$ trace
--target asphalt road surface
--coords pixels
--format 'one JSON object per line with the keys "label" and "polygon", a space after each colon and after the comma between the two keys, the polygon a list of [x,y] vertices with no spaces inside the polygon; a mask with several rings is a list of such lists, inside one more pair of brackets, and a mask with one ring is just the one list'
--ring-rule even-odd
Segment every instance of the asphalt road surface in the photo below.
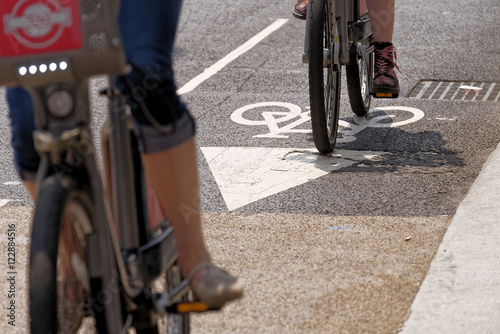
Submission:
{"label": "asphalt road surface", "polygon": [[[260,5],[254,2],[211,0],[203,1],[185,0],[175,50],[175,66],[179,92],[196,118],[202,207],[207,242],[215,261],[246,280],[246,298],[228,306],[221,312],[193,316],[193,333],[395,333],[401,331],[411,312],[411,306],[448,227],[487,159],[500,142],[500,57],[498,52],[500,5],[497,0],[402,0],[396,1],[394,43],[397,49],[401,95],[397,100],[372,100],[372,112],[364,119],[354,118],[349,106],[344,77],[341,104],[341,129],[336,150],[330,156],[320,156],[314,148],[310,127],[307,66],[301,63],[305,24],[291,16],[293,1],[278,0]],[[27,307],[26,260],[29,244],[29,220],[33,205],[13,169],[7,111],[2,91],[0,102],[0,207],[2,264],[0,286],[2,310],[7,308],[7,223],[14,224],[17,230],[16,327],[9,326],[5,316],[0,323],[0,332],[25,334],[28,322]],[[104,103],[96,95],[97,88],[105,84],[102,79],[92,80],[95,127],[99,127],[104,117]],[[483,88],[479,93],[458,89],[461,84]]]}

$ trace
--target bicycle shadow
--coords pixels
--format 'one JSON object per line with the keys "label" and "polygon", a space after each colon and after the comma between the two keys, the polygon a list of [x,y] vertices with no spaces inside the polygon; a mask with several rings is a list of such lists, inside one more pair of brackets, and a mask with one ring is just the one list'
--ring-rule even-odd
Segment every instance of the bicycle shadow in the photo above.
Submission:
{"label": "bicycle shadow", "polygon": [[[463,167],[465,164],[462,158],[458,157],[456,152],[445,147],[446,142],[440,133],[433,131],[426,131],[415,133],[409,132],[397,127],[391,127],[396,122],[379,111],[377,115],[370,116],[384,119],[384,123],[374,127],[366,126],[361,130],[348,129],[344,131],[340,130],[337,137],[337,143],[335,149],[329,156],[335,156],[335,151],[342,151],[363,152],[367,156],[366,152],[372,151],[377,154],[365,159],[359,160],[354,163],[339,168],[334,172],[366,172],[389,173],[416,173],[433,174],[452,173],[456,168]],[[341,119],[342,124],[351,124],[362,123],[363,119],[350,117]],[[355,132],[355,138],[349,133]]]}

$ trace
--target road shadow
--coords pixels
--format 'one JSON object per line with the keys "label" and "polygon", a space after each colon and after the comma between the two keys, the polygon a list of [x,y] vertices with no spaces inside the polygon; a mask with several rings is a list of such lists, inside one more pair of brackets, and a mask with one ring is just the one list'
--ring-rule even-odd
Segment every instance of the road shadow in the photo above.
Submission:
{"label": "road shadow", "polygon": [[[355,140],[347,142],[349,136],[343,137],[341,130],[338,135],[335,150],[364,151],[384,152],[384,154],[363,160],[334,171],[334,173],[349,172],[366,172],[389,173],[393,172],[444,173],[452,171],[465,165],[463,159],[457,156],[457,152],[444,147],[446,142],[440,133],[434,131],[410,132],[397,127],[389,127],[391,120],[386,118],[387,127],[367,127],[355,134]],[[344,122],[353,123],[353,118],[342,118]],[[311,133],[309,140],[313,142]]]}

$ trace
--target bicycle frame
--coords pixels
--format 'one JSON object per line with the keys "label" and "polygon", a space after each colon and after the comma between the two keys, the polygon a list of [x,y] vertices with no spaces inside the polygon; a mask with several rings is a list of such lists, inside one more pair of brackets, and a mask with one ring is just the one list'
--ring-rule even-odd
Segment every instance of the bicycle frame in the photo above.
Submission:
{"label": "bicycle frame", "polygon": [[[133,300],[143,293],[143,289],[175,262],[177,258],[177,246],[172,227],[165,223],[164,216],[154,195],[147,199],[138,199],[148,203],[149,207],[157,206],[157,214],[149,214],[147,222],[139,218],[137,211],[137,194],[141,192],[134,188],[134,169],[131,148],[131,117],[119,94],[111,97],[109,112],[109,124],[103,129],[104,163],[109,186],[104,189],[94,155],[91,132],[88,126],[89,113],[87,81],[75,83],[75,98],[80,103],[85,102],[70,119],[66,118],[61,122],[54,119],[42,104],[40,97],[45,93],[45,89],[30,89],[34,100],[37,129],[34,135],[36,148],[43,159],[37,177],[37,189],[42,184],[43,180],[53,173],[51,169],[55,168],[62,172],[73,173],[77,170],[84,171],[96,210],[94,224],[86,233],[90,235],[88,261],[89,279],[104,277],[102,281],[122,285],[129,310],[134,310],[136,306]],[[124,325],[121,317],[120,290],[111,301],[116,305],[107,309],[106,320],[109,324],[108,333]],[[156,302],[157,310],[165,312],[167,308],[179,300],[189,287],[186,279],[174,290]],[[139,238],[139,226],[140,221],[154,229],[148,243],[141,244]],[[145,192],[153,192],[151,186],[147,184]],[[118,273],[110,270],[116,262]],[[88,123],[82,124],[83,119]]]}

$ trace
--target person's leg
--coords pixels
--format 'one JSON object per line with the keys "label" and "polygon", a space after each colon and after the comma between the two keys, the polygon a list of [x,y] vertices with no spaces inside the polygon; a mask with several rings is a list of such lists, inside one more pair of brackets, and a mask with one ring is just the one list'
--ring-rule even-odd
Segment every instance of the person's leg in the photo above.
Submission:
{"label": "person's leg", "polygon": [[24,184],[24,185],[29,194],[30,194],[33,201],[36,202],[37,199],[36,194],[36,186],[35,181],[26,181],[25,179]]}
{"label": "person's leg", "polygon": [[[225,302],[241,297],[243,288],[241,282],[231,276],[226,272],[212,265],[210,257],[205,245],[202,232],[199,205],[198,186],[198,178],[195,143],[193,138],[176,147],[162,152],[146,154],[142,155],[143,164],[153,184],[162,185],[156,188],[158,195],[164,205],[170,221],[175,222],[174,229],[179,251],[179,262],[184,275],[190,280],[195,292],[201,300],[213,307],[221,307]],[[214,285],[219,287],[214,290]]]}
{"label": "person's leg", "polygon": [[198,176],[195,145],[193,138],[175,147],[165,151],[143,154],[142,158],[143,164],[152,184],[156,185],[155,189],[164,206],[169,218],[173,225],[179,249],[179,263],[186,278],[193,268],[203,262],[209,262],[210,258],[203,239],[200,216],[198,192]]}
{"label": "person's leg", "polygon": [[[171,57],[181,2],[171,0],[167,3],[156,0],[146,0],[139,2],[135,0],[122,0],[119,19],[128,60],[137,67],[127,78],[134,88],[127,88],[123,82],[118,83],[122,90],[129,95],[128,101],[131,105],[132,114],[137,122],[136,129],[140,143],[145,170],[163,205],[174,228],[179,249],[181,270],[186,277],[194,267],[202,261],[210,261],[203,242],[198,206],[193,205],[198,195],[198,183],[196,158],[194,144],[194,125],[191,118],[187,116],[187,110],[175,93],[176,88],[171,67],[172,63]],[[187,132],[180,138],[165,138],[152,126],[134,99],[143,101],[160,124],[170,124],[174,118],[184,116],[186,129],[182,125],[180,130]],[[192,208],[193,213],[189,218],[180,211],[185,207]],[[165,91],[169,106],[159,95]],[[145,71],[147,78],[137,71],[138,68]],[[155,136],[156,143],[150,137]],[[174,142],[168,145],[168,140]]]}
{"label": "person's leg", "polygon": [[11,141],[14,152],[14,163],[20,177],[24,183],[33,200],[36,201],[35,184],[35,179],[40,159],[34,147],[33,136],[33,132],[35,129],[32,100],[28,92],[21,88],[8,88],[6,96],[9,107],[9,116],[11,120],[12,133],[12,137]]}
{"label": "person's leg", "polygon": [[399,94],[399,83],[394,68],[399,69],[396,63],[396,51],[392,43],[394,24],[395,3],[394,0],[366,0],[372,28],[374,40],[375,52],[374,77],[372,81],[371,94],[379,94],[377,93],[386,94]]}
{"label": "person's leg", "polygon": [[[122,0],[119,19],[127,58],[136,67],[124,80],[119,80],[119,87],[126,96],[136,123],[135,130],[139,142],[143,163],[146,173],[160,200],[174,229],[179,252],[179,262],[183,275],[189,278],[194,291],[197,296],[212,307],[220,307],[226,302],[242,296],[243,291],[241,282],[220,269],[213,266],[203,238],[198,197],[198,176],[194,136],[195,132],[194,121],[187,109],[177,95],[172,66],[172,54],[176,28],[181,5],[181,0],[171,0],[167,2],[159,0]],[[154,118],[163,128],[153,126],[141,107],[141,103],[146,106]],[[175,130],[167,134],[165,130],[172,130],[175,123]],[[216,285],[208,284],[213,281]]]}
{"label": "person's leg", "polygon": [[374,40],[376,42],[388,42],[392,43],[394,23],[395,4],[394,0],[366,0],[367,5],[370,17]]}

